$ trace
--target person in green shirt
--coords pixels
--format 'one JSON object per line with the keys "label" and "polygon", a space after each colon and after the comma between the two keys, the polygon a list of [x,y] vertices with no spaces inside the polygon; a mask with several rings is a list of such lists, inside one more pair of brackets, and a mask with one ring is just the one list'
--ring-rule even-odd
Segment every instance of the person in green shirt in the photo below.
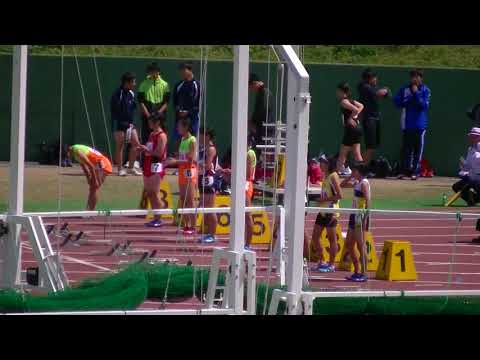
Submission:
{"label": "person in green shirt", "polygon": [[159,67],[155,61],[147,67],[147,77],[140,85],[138,92],[138,98],[142,120],[142,143],[147,143],[151,131],[148,124],[148,119],[152,117],[162,116],[166,116],[166,113],[170,96],[170,91],[169,84],[161,78]]}

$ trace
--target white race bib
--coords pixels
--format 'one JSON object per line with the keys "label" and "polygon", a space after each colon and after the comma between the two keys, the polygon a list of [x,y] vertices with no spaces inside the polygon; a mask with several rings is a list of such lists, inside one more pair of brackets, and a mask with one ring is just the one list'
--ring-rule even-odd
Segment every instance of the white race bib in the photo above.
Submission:
{"label": "white race bib", "polygon": [[162,163],[152,163],[151,166],[151,173],[155,174],[162,173],[163,169]]}
{"label": "white race bib", "polygon": [[203,185],[207,187],[211,187],[213,185],[214,181],[214,177],[212,176],[204,176],[203,179]]}

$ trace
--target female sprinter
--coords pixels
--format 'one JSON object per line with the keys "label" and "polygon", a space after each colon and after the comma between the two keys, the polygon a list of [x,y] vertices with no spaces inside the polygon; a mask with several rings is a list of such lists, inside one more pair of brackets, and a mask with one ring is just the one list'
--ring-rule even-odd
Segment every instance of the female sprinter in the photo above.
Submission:
{"label": "female sprinter", "polygon": [[356,162],[361,162],[363,161],[361,153],[360,143],[362,134],[362,131],[360,126],[359,115],[363,110],[364,106],[360,102],[356,101],[351,98],[351,87],[345,82],[338,85],[336,92],[336,95],[340,102],[341,111],[343,120],[344,131],[344,135],[337,162],[337,169],[340,175],[351,175],[345,171],[345,162],[350,151],[353,151],[354,158]]}
{"label": "female sprinter", "polygon": [[[254,140],[253,138],[249,137],[248,142],[247,160],[246,175],[246,206],[248,207],[252,206],[252,201],[254,192],[254,188],[253,184],[255,177],[255,171],[257,164],[257,159],[256,154],[253,148]],[[246,212],[245,217],[246,224],[245,235],[245,250],[251,250],[251,243],[253,235],[253,220],[250,212]]]}
{"label": "female sprinter", "polygon": [[[311,270],[326,273],[335,271],[335,259],[337,252],[337,241],[336,230],[339,214],[332,214],[318,213],[312,235],[312,239],[319,257],[319,264]],[[342,199],[342,191],[340,185],[340,178],[336,171],[336,165],[334,159],[329,159],[323,154],[319,159],[320,166],[323,173],[327,174],[322,184],[322,192],[320,196],[314,200],[318,201],[318,207],[329,208],[339,208],[339,199]],[[320,242],[321,234],[324,229],[326,229],[329,242],[329,263],[324,262],[324,250]]]}
{"label": "female sprinter", "polygon": [[87,146],[77,144],[68,148],[68,156],[76,159],[80,164],[89,184],[89,193],[87,203],[87,210],[91,211],[95,210],[98,199],[98,192],[105,180],[106,176],[112,174],[112,165],[110,161],[107,157],[96,150]]}
{"label": "female sprinter", "polygon": [[[178,153],[178,159],[167,159],[164,166],[178,166],[178,175],[179,191],[180,195],[179,200],[180,202],[179,207],[184,208],[194,208],[194,204],[195,192],[197,188],[197,175],[196,152],[196,139],[190,132],[190,118],[181,118],[177,123],[177,130],[181,136],[181,140]],[[186,214],[182,217],[185,221],[185,225],[183,231],[185,235],[193,235],[195,232],[195,225],[196,223],[195,214]]]}
{"label": "female sprinter", "polygon": [[[256,153],[253,149],[254,139],[250,137],[248,139],[247,161],[246,168],[246,206],[248,207],[252,205],[252,201],[254,192],[253,182],[255,177],[255,170],[257,163]],[[253,220],[250,212],[246,211],[245,216],[245,222],[246,226],[245,231],[245,250],[251,250],[251,243],[253,235]],[[232,170],[228,168],[223,169],[219,169],[219,171],[228,177],[232,178],[231,177]]]}
{"label": "female sprinter", "polygon": [[[209,208],[213,208],[215,205],[216,190],[214,180],[215,172],[218,168],[218,164],[217,151],[214,142],[214,130],[201,128],[199,135],[199,157],[198,161],[199,181],[200,207]],[[217,218],[216,214],[204,214],[205,234],[200,240],[201,243],[214,243],[217,224]]]}
{"label": "female sprinter", "polygon": [[[144,192],[150,201],[152,209],[159,209],[163,207],[160,203],[158,195],[160,191],[160,185],[165,173],[162,162],[166,159],[167,147],[167,138],[165,126],[165,118],[162,114],[161,116],[150,117],[148,121],[149,126],[152,131],[149,136],[148,142],[144,145],[139,145],[137,149],[140,152],[144,152],[143,172],[144,178]],[[147,227],[160,227],[162,224],[160,215],[155,215],[153,220],[145,224]]]}
{"label": "female sprinter", "polygon": [[[349,220],[347,236],[345,245],[352,260],[354,267],[354,273],[345,279],[357,282],[366,282],[368,279],[365,274],[366,270],[364,265],[365,261],[363,254],[364,252],[364,244],[363,233],[369,230],[369,218],[368,216],[363,219],[363,223],[359,220],[359,215],[351,214]],[[341,186],[346,187],[353,186],[354,193],[353,199],[352,208],[357,209],[367,209],[370,207],[371,197],[370,184],[367,178],[368,168],[363,162],[356,165],[352,171],[352,176],[342,182]],[[360,259],[355,249],[355,244],[360,254]],[[362,265],[359,263],[362,259]]]}

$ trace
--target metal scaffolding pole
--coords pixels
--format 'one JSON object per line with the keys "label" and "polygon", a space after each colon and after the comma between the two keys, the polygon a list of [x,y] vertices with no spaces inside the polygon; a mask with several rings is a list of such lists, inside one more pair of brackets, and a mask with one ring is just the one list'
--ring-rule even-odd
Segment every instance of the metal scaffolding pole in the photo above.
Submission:
{"label": "metal scaffolding pole", "polygon": [[288,241],[287,272],[286,276],[288,292],[291,296],[288,302],[290,314],[298,313],[299,309],[297,307],[301,296],[303,275],[303,243],[305,220],[305,196],[307,176],[307,161],[310,95],[309,90],[309,76],[292,46],[284,45],[277,47],[280,55],[287,64],[288,68],[287,99],[287,136],[285,195],[284,201],[285,207],[285,215],[288,223],[286,227],[286,237]]}
{"label": "metal scaffolding pole", "polygon": [[249,61],[249,45],[236,45],[234,49],[233,95],[232,124],[232,169],[235,169],[232,173],[231,220],[230,251],[236,252],[235,264],[232,264],[232,272],[231,276],[232,283],[230,289],[234,308],[236,313],[243,311],[243,284],[241,281],[240,270],[242,255],[244,250],[245,228],[245,206],[246,196],[245,192],[246,176],[247,146],[248,93]]}
{"label": "metal scaffolding pole", "polygon": [[[25,140],[26,104],[27,92],[27,71],[28,49],[28,45],[15,45],[13,53],[12,99],[11,121],[10,159],[9,178],[9,204],[8,215],[23,215],[23,210],[24,174]],[[2,252],[3,267],[0,276],[0,285],[3,287],[13,287],[20,282],[21,266],[21,260],[20,225],[9,223],[9,233]]]}

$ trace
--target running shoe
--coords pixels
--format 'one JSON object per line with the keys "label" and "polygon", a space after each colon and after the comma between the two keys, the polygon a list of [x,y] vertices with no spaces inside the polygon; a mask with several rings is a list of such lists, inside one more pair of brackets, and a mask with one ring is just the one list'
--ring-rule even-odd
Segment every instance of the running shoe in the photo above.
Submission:
{"label": "running shoe", "polygon": [[343,168],[339,173],[339,176],[342,177],[347,177],[351,176],[352,172],[350,168],[348,167]]}
{"label": "running shoe", "polygon": [[323,273],[330,273],[335,271],[335,267],[334,266],[327,263],[323,263],[321,264],[316,266],[311,269],[311,271]]}
{"label": "running shoe", "polygon": [[203,244],[208,244],[215,243],[216,240],[214,236],[209,234],[204,236],[199,239],[199,242]]}
{"label": "running shoe", "polygon": [[405,175],[403,174],[399,174],[397,177],[397,179],[401,180],[404,179]]}
{"label": "running shoe", "polygon": [[366,282],[368,279],[367,275],[355,273],[350,276],[346,277],[347,280],[357,282]]}
{"label": "running shoe", "polygon": [[143,174],[142,172],[134,168],[130,168],[132,169],[128,169],[128,174],[136,176],[142,176]]}
{"label": "running shoe", "polygon": [[186,235],[193,235],[195,233],[195,229],[194,228],[186,227],[183,230],[183,234]]}
{"label": "running shoe", "polygon": [[159,220],[155,220],[155,219],[151,221],[146,223],[145,224],[146,227],[150,227],[155,228],[160,227],[164,224]]}
{"label": "running shoe", "polygon": [[417,176],[416,175],[412,175],[411,178],[411,180],[416,181],[417,180]]}
{"label": "running shoe", "polygon": [[254,251],[253,250],[250,246],[246,245],[244,246],[244,250],[250,251]]}
{"label": "running shoe", "polygon": [[121,177],[127,176],[127,174],[126,170],[122,168],[118,173],[118,176],[123,176]]}

